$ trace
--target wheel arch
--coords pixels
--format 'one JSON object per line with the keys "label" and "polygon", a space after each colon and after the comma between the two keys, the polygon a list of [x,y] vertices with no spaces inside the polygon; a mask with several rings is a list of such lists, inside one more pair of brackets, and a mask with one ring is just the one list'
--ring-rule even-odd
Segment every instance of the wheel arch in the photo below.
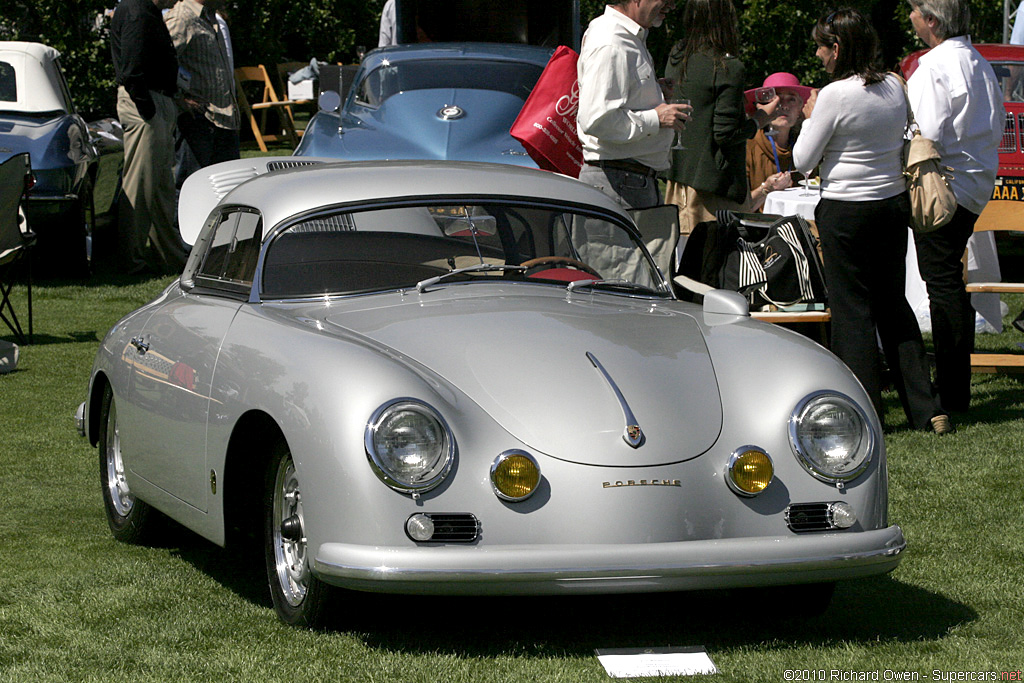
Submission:
{"label": "wheel arch", "polygon": [[261,410],[250,410],[242,415],[236,423],[229,439],[223,470],[225,545],[229,547],[236,546],[249,546],[260,543],[262,530],[262,504],[265,470],[271,455],[270,445],[277,439],[286,440],[283,431],[271,415]]}
{"label": "wheel arch", "polygon": [[95,374],[89,396],[88,408],[87,437],[91,446],[95,447],[98,446],[102,403],[104,391],[108,386],[112,388],[111,382],[105,373],[101,371]]}

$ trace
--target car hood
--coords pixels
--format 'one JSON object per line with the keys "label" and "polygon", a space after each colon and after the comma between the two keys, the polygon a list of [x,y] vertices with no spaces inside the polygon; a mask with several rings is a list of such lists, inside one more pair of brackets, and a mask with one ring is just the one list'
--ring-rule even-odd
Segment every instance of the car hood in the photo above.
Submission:
{"label": "car hood", "polygon": [[[652,466],[691,459],[708,450],[718,438],[722,424],[722,407],[715,374],[701,330],[696,321],[673,304],[599,295],[567,300],[565,296],[450,296],[441,291],[391,306],[330,313],[324,321],[373,340],[432,369],[479,405],[506,430],[534,450],[568,461],[605,466]],[[644,434],[638,447],[629,446],[623,436],[627,422],[612,383],[621,394]],[[588,352],[601,363],[611,381],[588,359]]]}
{"label": "car hood", "polygon": [[[342,118],[343,134],[338,135],[336,122],[333,128],[324,120],[325,134],[312,137],[301,149],[301,155],[328,156],[349,159],[431,159],[498,162],[518,165],[535,166],[521,144],[510,135],[509,131],[523,104],[523,100],[513,95],[496,91],[444,89],[410,91],[393,95],[377,109],[353,106]],[[442,110],[448,111],[449,118],[445,118]]]}

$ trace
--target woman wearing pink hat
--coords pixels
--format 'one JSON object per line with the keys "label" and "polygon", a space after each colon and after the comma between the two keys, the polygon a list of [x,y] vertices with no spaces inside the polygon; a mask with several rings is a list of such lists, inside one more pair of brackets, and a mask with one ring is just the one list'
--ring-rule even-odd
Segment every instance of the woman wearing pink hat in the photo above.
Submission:
{"label": "woman wearing pink hat", "polygon": [[[803,117],[802,110],[813,89],[799,83],[797,77],[789,73],[779,72],[766,77],[762,88],[773,88],[780,100],[776,115],[769,128],[759,130],[753,139],[747,140],[746,155],[746,170],[751,191],[752,209],[760,209],[770,191],[788,188],[791,184],[790,172],[794,170],[791,148],[796,136],[796,129]],[[755,103],[755,94],[758,88],[745,91],[748,112],[764,106]]]}

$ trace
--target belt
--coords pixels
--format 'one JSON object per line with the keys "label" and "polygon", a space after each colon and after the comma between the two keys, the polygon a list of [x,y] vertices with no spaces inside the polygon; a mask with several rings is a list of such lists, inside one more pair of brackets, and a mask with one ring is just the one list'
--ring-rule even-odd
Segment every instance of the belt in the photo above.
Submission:
{"label": "belt", "polygon": [[618,159],[614,160],[587,160],[586,164],[599,167],[603,169],[611,169],[630,172],[652,177],[656,177],[658,172],[654,169],[631,159]]}

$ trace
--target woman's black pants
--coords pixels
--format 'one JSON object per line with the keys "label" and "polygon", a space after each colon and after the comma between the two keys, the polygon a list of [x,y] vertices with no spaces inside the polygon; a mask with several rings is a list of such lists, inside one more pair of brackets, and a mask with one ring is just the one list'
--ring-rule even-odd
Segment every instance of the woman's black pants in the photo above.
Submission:
{"label": "woman's black pants", "polygon": [[832,350],[852,370],[866,390],[880,418],[884,419],[882,400],[882,366],[877,339],[881,342],[894,384],[911,427],[917,429],[931,429],[930,419],[942,412],[933,388],[919,325],[905,297],[905,269],[909,200],[904,194],[878,201],[841,201],[823,198],[816,207],[815,216],[822,246],[824,268],[832,320]]}

